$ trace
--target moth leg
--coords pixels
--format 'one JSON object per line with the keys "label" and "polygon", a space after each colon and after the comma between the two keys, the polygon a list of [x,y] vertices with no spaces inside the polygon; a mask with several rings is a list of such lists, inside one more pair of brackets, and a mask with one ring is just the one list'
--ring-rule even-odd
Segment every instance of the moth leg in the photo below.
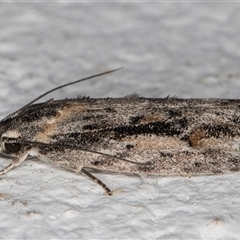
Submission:
{"label": "moth leg", "polygon": [[104,188],[104,189],[107,193],[107,194],[111,196],[113,193],[106,185],[107,184],[105,184],[100,180],[93,175],[83,168],[81,170],[82,174],[83,173],[90,178],[95,182]]}
{"label": "moth leg", "polygon": [[0,170],[0,175],[2,175],[6,173],[12,169],[13,168],[19,165],[27,158],[28,154],[29,153],[25,154],[14,160],[13,161],[13,162],[6,167],[4,169]]}

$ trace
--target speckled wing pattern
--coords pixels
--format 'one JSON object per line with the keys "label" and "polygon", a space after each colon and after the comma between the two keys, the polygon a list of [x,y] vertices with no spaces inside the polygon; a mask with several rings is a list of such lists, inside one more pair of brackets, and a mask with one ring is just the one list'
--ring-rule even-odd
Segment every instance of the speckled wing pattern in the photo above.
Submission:
{"label": "speckled wing pattern", "polygon": [[[156,99],[139,97],[134,95],[123,98],[107,98],[101,99],[81,98],[50,101],[29,106],[21,110],[16,116],[8,118],[1,122],[1,134],[7,130],[18,130],[21,135],[21,143],[28,148],[35,147],[39,150],[38,155],[40,159],[52,161],[63,167],[79,172],[84,167],[117,172],[144,173],[154,175],[184,175],[188,176],[200,174],[216,174],[240,171],[239,143],[240,145],[239,132],[240,116],[239,112],[240,100],[208,99],[184,99],[172,98]],[[130,160],[137,163],[128,162],[120,159]]]}

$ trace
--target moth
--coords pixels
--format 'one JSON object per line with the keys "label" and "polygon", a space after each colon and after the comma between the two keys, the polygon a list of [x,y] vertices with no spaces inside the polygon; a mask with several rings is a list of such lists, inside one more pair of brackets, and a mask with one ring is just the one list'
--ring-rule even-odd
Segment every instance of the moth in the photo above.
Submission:
{"label": "moth", "polygon": [[13,157],[12,163],[0,171],[0,175],[6,173],[26,160],[28,156],[34,156],[44,161],[49,161],[77,173],[83,173],[102,186],[108,194],[112,196],[112,191],[101,181],[91,174],[92,169],[115,172],[132,173],[155,175],[173,175],[185,176],[230,173],[240,171],[240,157],[239,153],[240,139],[240,100],[228,99],[180,99],[175,97],[159,98],[144,98],[135,94],[121,98],[98,98],[80,97],[72,99],[52,100],[40,103],[34,103],[44,96],[60,88],[118,70],[116,69],[62,85],[43,94],[25,106],[1,120],[0,125],[0,152],[5,155]]}

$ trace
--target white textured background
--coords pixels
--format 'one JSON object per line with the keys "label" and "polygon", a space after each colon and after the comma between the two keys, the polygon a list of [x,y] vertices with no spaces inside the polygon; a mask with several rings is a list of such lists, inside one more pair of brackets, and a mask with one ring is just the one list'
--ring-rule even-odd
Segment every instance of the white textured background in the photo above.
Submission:
{"label": "white textured background", "polygon": [[[182,97],[206,97],[239,98],[240,88],[240,3],[115,3],[61,3],[0,3],[0,114],[2,118],[52,87],[93,74],[118,67],[124,66],[124,69],[112,74],[64,89],[46,98],[62,98],[80,95],[89,95],[93,97],[120,97],[134,92],[149,97],[164,97],[168,95]],[[120,239],[131,238],[164,238],[187,239],[226,238],[237,239],[240,235],[240,174],[186,178],[180,177],[152,177],[118,174],[100,174],[96,175],[112,189],[122,189],[123,191],[111,197],[106,196],[100,187],[85,177],[35,160],[29,160],[0,178],[0,238],[22,238],[26,239],[47,238],[81,238],[85,239],[102,238]],[[1,158],[0,167],[10,164],[8,159]]]}

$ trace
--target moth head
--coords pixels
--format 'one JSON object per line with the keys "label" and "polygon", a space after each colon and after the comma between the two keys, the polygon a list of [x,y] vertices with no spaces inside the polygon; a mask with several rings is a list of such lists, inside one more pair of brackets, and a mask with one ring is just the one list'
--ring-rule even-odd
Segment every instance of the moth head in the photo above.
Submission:
{"label": "moth head", "polygon": [[20,132],[19,132],[15,130],[10,130],[5,132],[4,132],[1,137],[0,148],[1,153],[2,153],[6,155],[14,156],[18,155],[22,148],[21,141],[21,136]]}

